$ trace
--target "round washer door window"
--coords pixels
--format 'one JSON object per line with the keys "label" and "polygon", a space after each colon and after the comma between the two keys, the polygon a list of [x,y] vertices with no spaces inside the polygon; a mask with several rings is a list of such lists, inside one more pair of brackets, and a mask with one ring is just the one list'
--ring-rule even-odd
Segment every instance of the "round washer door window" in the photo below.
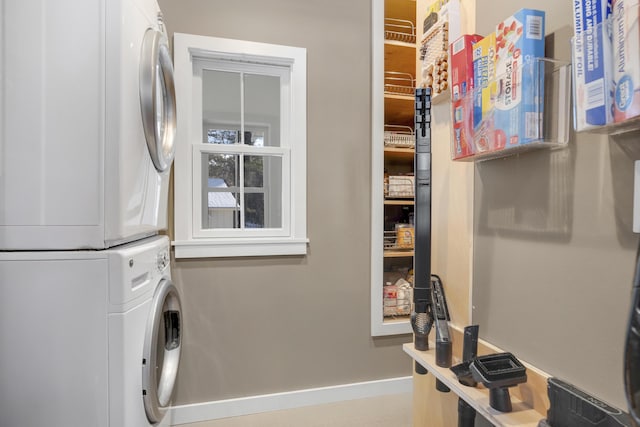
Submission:
{"label": "round washer door window", "polygon": [[176,113],[176,104],[173,66],[166,35],[159,31],[149,28],[146,32],[143,40],[139,76],[140,83],[139,87],[143,128],[148,149],[155,168],[161,173],[167,171],[171,166],[175,153]]}
{"label": "round washer door window", "polygon": [[177,290],[170,280],[165,278],[161,280],[154,295],[146,327],[143,355],[143,365],[142,380],[144,407],[148,420],[152,423],[159,423],[164,416],[172,396],[180,359],[182,326],[181,305],[180,298]]}

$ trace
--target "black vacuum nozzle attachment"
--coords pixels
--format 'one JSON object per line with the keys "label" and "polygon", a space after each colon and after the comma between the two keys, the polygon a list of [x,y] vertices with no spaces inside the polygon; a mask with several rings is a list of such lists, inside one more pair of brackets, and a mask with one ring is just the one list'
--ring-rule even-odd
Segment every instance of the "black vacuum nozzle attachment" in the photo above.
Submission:
{"label": "black vacuum nozzle attachment", "polygon": [[411,316],[411,323],[414,334],[414,343],[416,350],[423,351],[429,350],[429,346],[428,337],[433,325],[433,317],[429,306],[425,303],[425,308],[420,311],[419,302],[416,306],[416,311],[413,312]]}
{"label": "black vacuum nozzle attachment", "polygon": [[[433,325],[433,317],[431,313],[431,305],[425,301],[421,299],[414,303],[414,310],[411,315],[411,325],[414,332],[414,345],[417,351],[427,351],[429,348],[429,344],[428,337]],[[417,362],[415,362],[415,372],[420,375],[425,375],[429,371]],[[416,289],[413,291],[419,293],[424,290]]]}
{"label": "black vacuum nozzle attachment", "polygon": [[[411,317],[411,323],[414,333],[414,345],[417,351],[425,351],[429,349],[428,337],[433,324],[432,317],[429,310],[425,308],[426,312],[412,312]],[[428,373],[427,369],[425,368],[417,362],[415,362],[415,372],[420,375],[424,375]]]}
{"label": "black vacuum nozzle attachment", "polygon": [[512,407],[508,388],[527,381],[526,369],[516,357],[510,353],[498,353],[474,358],[469,366],[474,379],[490,389],[490,406],[495,409],[502,412],[510,412]]}

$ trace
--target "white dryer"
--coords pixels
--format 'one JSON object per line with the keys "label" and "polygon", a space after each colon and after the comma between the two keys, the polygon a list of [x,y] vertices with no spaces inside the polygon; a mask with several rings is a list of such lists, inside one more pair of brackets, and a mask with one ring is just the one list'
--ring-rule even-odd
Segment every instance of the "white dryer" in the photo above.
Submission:
{"label": "white dryer", "polygon": [[173,159],[176,116],[172,61],[160,12],[156,0],[59,0],[54,3],[44,0],[0,0],[0,150],[0,250],[101,249],[155,234],[166,227],[169,171]]}
{"label": "white dryer", "polygon": [[180,358],[182,325],[180,297],[170,278],[169,242],[166,236],[157,236],[103,251],[0,252],[0,379],[0,426],[45,426],[147,427],[153,425],[168,425],[170,419],[165,414],[170,401]]}

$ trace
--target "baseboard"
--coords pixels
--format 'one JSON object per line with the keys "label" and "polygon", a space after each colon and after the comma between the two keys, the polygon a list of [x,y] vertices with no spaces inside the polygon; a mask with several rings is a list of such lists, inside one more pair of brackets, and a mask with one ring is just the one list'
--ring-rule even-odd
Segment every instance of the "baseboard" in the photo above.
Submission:
{"label": "baseboard", "polygon": [[387,379],[301,390],[231,399],[176,406],[171,408],[170,414],[172,426],[177,425],[266,412],[358,399],[395,394],[412,392],[412,376]]}

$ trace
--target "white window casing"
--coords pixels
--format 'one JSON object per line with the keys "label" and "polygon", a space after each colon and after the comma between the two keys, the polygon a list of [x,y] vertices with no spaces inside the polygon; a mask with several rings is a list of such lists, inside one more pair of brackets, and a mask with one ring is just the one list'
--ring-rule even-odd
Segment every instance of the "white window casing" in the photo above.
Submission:
{"label": "white window casing", "polygon": [[[300,255],[307,254],[306,215],[306,49],[302,48],[176,33],[174,37],[174,56],[178,119],[174,168],[174,245],[176,258]],[[278,146],[255,146],[243,144],[205,144],[203,138],[202,69],[210,69],[279,77],[281,82],[280,99],[280,133]],[[254,188],[248,191],[270,195],[267,189],[271,181],[281,183],[281,194],[264,200],[266,206],[281,202],[281,226],[276,228],[206,228],[202,227],[203,192],[212,187],[205,183],[202,156],[210,153],[281,158],[281,176],[274,177],[275,170],[264,175],[263,191]],[[265,141],[271,137],[268,123],[243,123],[241,129],[263,129]],[[241,223],[244,224],[244,211],[240,209],[242,217]],[[238,172],[242,175],[244,170],[241,166]],[[240,195],[245,190],[241,184]],[[270,215],[265,208],[265,216]]]}

